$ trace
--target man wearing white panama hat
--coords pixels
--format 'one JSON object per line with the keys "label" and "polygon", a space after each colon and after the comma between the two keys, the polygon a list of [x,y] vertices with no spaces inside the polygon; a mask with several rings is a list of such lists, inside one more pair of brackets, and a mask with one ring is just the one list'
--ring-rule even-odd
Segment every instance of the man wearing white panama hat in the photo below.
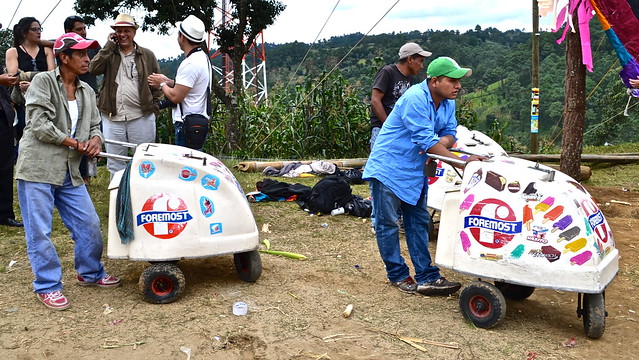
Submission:
{"label": "man wearing white panama hat", "polygon": [[[146,84],[146,79],[151,73],[159,72],[159,65],[153,52],[138,45],[134,40],[138,26],[129,14],[119,14],[111,26],[114,32],[109,35],[107,43],[91,61],[89,71],[95,75],[105,74],[99,98],[98,107],[101,113],[104,135],[106,139],[138,144],[150,142],[155,142],[156,132],[156,117],[159,113],[158,101],[161,94],[157,89],[153,90]],[[112,175],[125,167],[125,161],[109,158],[107,162],[107,168]],[[128,149],[121,146],[107,143],[105,148],[109,154],[127,155]]]}
{"label": "man wearing white panama hat", "polygon": [[202,47],[206,33],[204,23],[194,15],[190,15],[183,21],[177,23],[178,35],[177,41],[185,56],[177,71],[175,80],[171,80],[166,75],[154,73],[147,78],[150,86],[161,90],[166,98],[179,106],[173,107],[173,118],[176,140],[176,145],[184,146],[194,149],[201,150],[208,132],[210,81],[211,81],[210,66],[207,54]]}

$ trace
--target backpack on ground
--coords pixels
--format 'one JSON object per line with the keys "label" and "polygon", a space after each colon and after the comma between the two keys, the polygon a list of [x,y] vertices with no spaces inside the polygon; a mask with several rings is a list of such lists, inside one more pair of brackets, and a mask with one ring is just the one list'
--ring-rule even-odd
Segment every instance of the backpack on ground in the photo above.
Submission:
{"label": "backpack on ground", "polygon": [[319,180],[311,190],[311,194],[303,207],[307,209],[312,213],[321,213],[328,214],[334,209],[342,207],[352,200],[353,196],[351,187],[340,175],[328,175]]}

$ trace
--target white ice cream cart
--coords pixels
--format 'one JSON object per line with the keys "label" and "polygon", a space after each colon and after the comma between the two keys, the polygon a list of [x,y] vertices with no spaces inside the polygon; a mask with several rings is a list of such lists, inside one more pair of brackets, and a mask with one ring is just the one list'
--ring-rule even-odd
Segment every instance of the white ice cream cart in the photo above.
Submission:
{"label": "white ice cream cart", "polygon": [[[469,163],[465,168],[461,184],[446,190],[443,201],[435,262],[440,266],[480,278],[464,288],[460,295],[460,307],[465,316],[478,327],[489,328],[496,325],[504,318],[506,307],[504,296],[516,300],[523,300],[530,296],[536,287],[578,292],[578,315],[583,317],[584,330],[588,337],[598,338],[603,335],[605,324],[605,289],[617,274],[619,257],[610,227],[595,201],[584,187],[570,177],[549,167],[525,160],[506,156],[497,156],[487,161]],[[494,284],[484,281],[492,279]]]}
{"label": "white ice cream cart", "polygon": [[116,174],[109,185],[110,193],[109,227],[107,256],[112,259],[127,259],[152,263],[140,276],[139,287],[145,299],[153,303],[168,303],[177,299],[185,287],[185,276],[176,264],[178,260],[233,254],[236,269],[241,280],[254,283],[260,276],[263,269],[258,250],[259,238],[256,224],[242,188],[230,171],[222,162],[209,154],[173,145],[148,143],[138,145],[131,161],[128,174],[123,171]]}

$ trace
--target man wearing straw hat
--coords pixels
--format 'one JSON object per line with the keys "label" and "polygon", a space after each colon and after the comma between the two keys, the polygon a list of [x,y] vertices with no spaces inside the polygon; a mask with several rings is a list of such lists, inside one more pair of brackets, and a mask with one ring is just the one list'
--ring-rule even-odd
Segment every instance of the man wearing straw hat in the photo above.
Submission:
{"label": "man wearing straw hat", "polygon": [[[148,142],[155,142],[156,132],[156,117],[159,112],[158,103],[160,95],[160,90],[152,90],[147,84],[146,79],[152,73],[159,72],[159,65],[153,52],[138,45],[134,40],[138,26],[129,14],[119,14],[111,26],[115,31],[109,35],[107,43],[91,61],[89,71],[95,75],[105,74],[99,98],[98,107],[101,113],[104,135],[107,140],[114,140],[138,144]],[[112,175],[125,167],[125,161],[109,158],[107,162],[107,168]],[[120,155],[127,155],[127,149],[121,146],[107,143],[106,148],[108,153]]]}
{"label": "man wearing straw hat", "polygon": [[176,145],[184,146],[194,149],[201,149],[208,133],[208,124],[210,109],[210,83],[211,79],[209,59],[203,45],[206,32],[204,24],[200,19],[193,15],[189,15],[184,21],[175,24],[179,31],[177,41],[185,56],[177,71],[176,79],[172,80],[162,74],[153,74],[148,77],[149,85],[162,91],[165,97],[177,106],[173,108],[173,118],[176,141]]}

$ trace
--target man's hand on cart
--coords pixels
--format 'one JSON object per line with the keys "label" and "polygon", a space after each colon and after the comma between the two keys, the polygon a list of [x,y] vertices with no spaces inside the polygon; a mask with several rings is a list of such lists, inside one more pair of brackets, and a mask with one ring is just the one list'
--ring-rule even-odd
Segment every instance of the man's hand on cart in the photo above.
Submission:
{"label": "man's hand on cart", "polygon": [[102,147],[102,141],[97,135],[87,141],[83,142],[79,142],[77,150],[82,153],[91,157],[97,157],[101,151]]}

